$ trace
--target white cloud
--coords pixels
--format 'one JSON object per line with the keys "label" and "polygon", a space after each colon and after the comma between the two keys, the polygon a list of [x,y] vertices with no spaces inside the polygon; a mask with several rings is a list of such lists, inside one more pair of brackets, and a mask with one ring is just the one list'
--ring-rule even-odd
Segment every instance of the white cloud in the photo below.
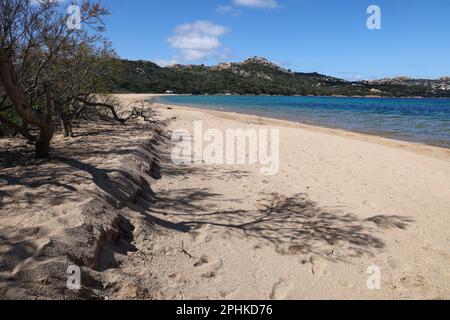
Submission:
{"label": "white cloud", "polygon": [[279,4],[277,0],[233,0],[234,5],[239,6],[249,7],[262,8],[275,8],[279,6]]}
{"label": "white cloud", "polygon": [[172,47],[181,50],[181,53],[184,60],[188,61],[203,60],[216,54],[218,49],[222,47],[219,37],[225,34],[228,30],[226,27],[212,23],[211,21],[204,21],[200,20],[193,23],[188,23],[177,26],[172,37],[168,38],[168,41]]}
{"label": "white cloud", "polygon": [[220,13],[224,14],[229,13],[233,11],[233,6],[229,5],[218,5],[216,9],[217,14],[218,13]]}
{"label": "white cloud", "polygon": [[236,8],[232,5],[218,5],[215,10],[216,13],[221,14],[227,14],[233,16],[238,16],[242,14],[241,10],[240,10]]}
{"label": "white cloud", "polygon": [[226,14],[234,16],[238,16],[242,14],[242,10],[240,8],[244,7],[248,8],[265,9],[274,9],[280,6],[278,0],[231,0],[231,4],[221,4],[216,7],[215,12],[221,14]]}

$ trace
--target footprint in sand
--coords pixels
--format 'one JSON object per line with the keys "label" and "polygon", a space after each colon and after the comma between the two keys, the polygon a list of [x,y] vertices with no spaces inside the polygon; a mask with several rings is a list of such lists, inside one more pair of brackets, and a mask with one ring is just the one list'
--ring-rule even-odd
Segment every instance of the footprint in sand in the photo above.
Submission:
{"label": "footprint in sand", "polygon": [[311,256],[310,260],[309,261],[311,265],[311,272],[315,278],[316,277],[319,278],[323,276],[323,275],[327,275],[327,262],[321,258],[316,256]]}
{"label": "footprint in sand", "polygon": [[210,279],[218,277],[217,276],[218,271],[223,267],[223,260],[224,259],[220,258],[211,266],[210,271],[209,271],[201,275],[202,278]]}
{"label": "footprint in sand", "polygon": [[235,290],[220,290],[219,293],[220,297],[224,299],[228,298],[228,297],[236,292]]}
{"label": "footprint in sand", "polygon": [[270,291],[269,298],[272,300],[282,300],[286,298],[287,294],[291,288],[291,286],[286,279],[280,278],[278,282],[274,284],[274,285],[271,292]]}
{"label": "footprint in sand", "polygon": [[199,243],[204,242],[206,243],[212,241],[211,228],[212,227],[204,225],[192,231],[190,234],[194,242]]}
{"label": "footprint in sand", "polygon": [[417,290],[421,292],[425,292],[429,291],[430,286],[428,282],[423,276],[419,275],[407,275],[409,276],[405,276],[400,279],[402,288],[410,290]]}
{"label": "footprint in sand", "polygon": [[202,266],[206,264],[211,260],[208,256],[204,255],[194,264],[194,267],[198,267]]}

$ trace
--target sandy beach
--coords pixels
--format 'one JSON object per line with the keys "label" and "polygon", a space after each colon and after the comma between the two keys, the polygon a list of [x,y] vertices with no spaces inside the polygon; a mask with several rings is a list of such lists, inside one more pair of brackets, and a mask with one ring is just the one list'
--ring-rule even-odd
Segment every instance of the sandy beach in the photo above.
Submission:
{"label": "sandy beach", "polygon": [[[450,299],[450,150],[354,133],[247,115],[156,104],[155,108],[167,123],[168,140],[158,141],[153,132],[134,124],[126,127],[105,125],[77,129],[94,133],[68,141],[56,136],[54,144],[56,158],[37,167],[30,154],[20,159],[14,156],[14,149],[26,149],[26,145],[16,139],[1,139],[2,164],[0,175],[0,295],[7,298],[70,297],[123,299]],[[209,165],[177,166],[170,161],[170,132],[181,129],[193,132],[193,123],[201,120],[205,129],[280,129],[280,170],[275,176],[262,176],[258,165]],[[65,288],[67,264],[81,264],[86,289],[75,293]],[[380,269],[380,288],[372,291],[368,286],[373,266]],[[118,95],[125,104],[151,95]]]}

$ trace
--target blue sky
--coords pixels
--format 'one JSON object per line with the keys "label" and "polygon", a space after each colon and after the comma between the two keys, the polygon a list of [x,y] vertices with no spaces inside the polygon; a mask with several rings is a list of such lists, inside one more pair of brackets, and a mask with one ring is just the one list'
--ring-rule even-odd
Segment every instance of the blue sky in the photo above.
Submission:
{"label": "blue sky", "polygon": [[[433,78],[450,75],[450,1],[445,0],[221,0],[112,0],[104,2],[111,14],[106,20],[108,37],[121,57],[134,60],[140,59],[154,61],[163,65],[171,63],[202,63],[210,65],[226,61],[239,61],[252,56],[263,56],[291,70],[306,72],[318,72],[347,79],[370,79],[404,75],[412,77]],[[366,25],[368,5],[378,5],[381,10],[382,30],[369,30]]]}

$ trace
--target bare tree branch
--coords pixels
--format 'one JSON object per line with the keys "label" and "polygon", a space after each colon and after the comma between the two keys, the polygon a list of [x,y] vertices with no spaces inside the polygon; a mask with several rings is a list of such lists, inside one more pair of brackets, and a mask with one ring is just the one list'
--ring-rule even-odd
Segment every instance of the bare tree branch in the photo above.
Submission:
{"label": "bare tree branch", "polygon": [[117,113],[115,109],[114,105],[106,103],[100,102],[92,102],[82,98],[76,98],[76,100],[86,105],[86,106],[95,107],[101,107],[108,108],[111,112],[115,120],[123,124],[129,119],[127,118],[120,118]]}

